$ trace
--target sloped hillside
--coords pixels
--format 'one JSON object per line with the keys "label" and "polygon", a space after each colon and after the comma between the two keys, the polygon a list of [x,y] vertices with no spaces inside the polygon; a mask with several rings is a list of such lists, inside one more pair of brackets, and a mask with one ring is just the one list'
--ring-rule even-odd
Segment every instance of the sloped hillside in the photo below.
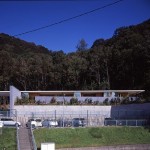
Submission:
{"label": "sloped hillside", "polygon": [[33,43],[29,43],[17,38],[4,34],[0,34],[0,90],[8,90],[10,84],[12,84],[21,90],[78,90],[91,89],[89,90],[98,89],[146,89],[148,96],[150,89],[150,20],[149,20],[137,25],[126,27],[121,27],[116,30],[112,38],[105,40],[100,38],[95,41],[90,49],[84,49],[84,45],[78,45],[78,50],[75,52],[66,54],[62,51],[55,51],[49,50],[42,46],[38,46]]}

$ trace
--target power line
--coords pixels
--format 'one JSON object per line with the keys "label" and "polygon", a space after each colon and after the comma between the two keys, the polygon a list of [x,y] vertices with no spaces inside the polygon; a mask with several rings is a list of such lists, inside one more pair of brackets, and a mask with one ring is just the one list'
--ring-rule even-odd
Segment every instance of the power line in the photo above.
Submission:
{"label": "power line", "polygon": [[111,6],[120,2],[124,0],[119,0],[114,2],[103,6],[92,10],[78,15],[65,19],[58,22],[53,23],[39,28],[24,32],[23,32],[19,34],[13,35],[14,36],[19,36],[25,34],[26,34],[40,30],[53,26],[61,23],[69,21],[73,19],[75,19],[88,14],[92,13],[101,9],[103,9],[107,7]]}

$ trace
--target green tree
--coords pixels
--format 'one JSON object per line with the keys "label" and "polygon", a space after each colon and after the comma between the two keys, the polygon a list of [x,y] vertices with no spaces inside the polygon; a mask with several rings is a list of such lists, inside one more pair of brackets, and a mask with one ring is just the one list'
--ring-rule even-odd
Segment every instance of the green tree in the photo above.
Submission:
{"label": "green tree", "polygon": [[78,43],[76,47],[77,49],[77,51],[82,51],[87,50],[87,47],[88,45],[84,39],[82,38]]}

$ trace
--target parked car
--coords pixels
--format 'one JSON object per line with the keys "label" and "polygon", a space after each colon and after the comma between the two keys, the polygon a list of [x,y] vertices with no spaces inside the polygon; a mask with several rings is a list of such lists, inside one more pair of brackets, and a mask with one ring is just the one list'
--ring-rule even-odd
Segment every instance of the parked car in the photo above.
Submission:
{"label": "parked car", "polygon": [[3,127],[4,126],[3,121],[0,121],[0,127]]}
{"label": "parked car", "polygon": [[72,121],[71,120],[67,120],[59,119],[58,122],[58,126],[61,127],[71,127],[72,125]]}
{"label": "parked car", "polygon": [[4,126],[21,126],[21,123],[16,121],[11,118],[1,118],[1,122],[2,121]]}
{"label": "parked car", "polygon": [[33,119],[29,119],[26,124],[26,127],[32,128],[30,127],[35,128],[36,126],[36,121]]}
{"label": "parked car", "polygon": [[72,126],[75,127],[82,127],[86,126],[86,122],[85,118],[73,118],[72,122]]}
{"label": "parked car", "polygon": [[36,123],[37,128],[38,127],[42,127],[42,120],[40,119],[35,119]]}
{"label": "parked car", "polygon": [[40,119],[36,119],[32,118],[34,119],[29,119],[27,123],[26,122],[26,127],[30,127],[34,128],[38,127],[42,127],[42,120]]}
{"label": "parked car", "polygon": [[46,119],[42,122],[42,126],[45,127],[57,127],[58,126],[58,122],[56,120]]}

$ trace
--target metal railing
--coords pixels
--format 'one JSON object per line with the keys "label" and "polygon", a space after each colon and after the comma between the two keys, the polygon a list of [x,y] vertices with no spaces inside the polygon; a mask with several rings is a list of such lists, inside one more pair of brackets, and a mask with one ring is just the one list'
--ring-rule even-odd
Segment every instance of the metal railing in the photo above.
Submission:
{"label": "metal railing", "polygon": [[19,138],[18,127],[16,125],[16,134],[17,146],[17,150],[20,150],[20,145]]}
{"label": "metal railing", "polygon": [[[90,127],[95,126],[103,126],[108,125],[121,126],[143,126],[148,124],[149,123],[150,111],[140,110],[129,110],[129,111],[121,109],[122,110],[118,110],[104,111],[105,110],[99,111],[94,111],[96,110],[91,111],[87,110],[75,111],[65,111],[65,109],[61,110],[48,111],[38,112],[27,112],[23,111],[23,114],[14,110],[12,118],[17,121],[21,122],[22,125],[25,126],[28,120],[32,118],[37,118],[42,120],[40,121],[46,120],[44,119],[49,119],[57,121],[60,121],[60,124],[63,124],[62,126],[64,127],[64,123],[68,122],[72,122],[74,118],[84,118],[86,122],[86,126]],[[2,111],[3,115],[1,117],[0,115],[0,119],[4,117],[10,117],[6,115],[11,113],[4,111]],[[106,119],[107,117],[108,119],[108,120]]]}
{"label": "metal railing", "polygon": [[[25,116],[19,116],[18,119],[21,123],[25,125],[29,119],[34,118],[42,119],[40,120],[43,121],[46,119],[52,120],[59,121],[61,125],[59,125],[64,127],[64,123],[71,122],[75,118],[84,118],[86,121],[86,126],[90,127],[95,126],[102,126],[106,125],[106,121],[108,125],[112,125],[119,126],[117,125],[132,126],[143,126],[147,124],[148,122],[148,114],[143,117],[143,114],[137,115],[139,114],[132,115],[132,112],[130,117],[128,114],[129,114],[129,111],[127,115],[121,115],[122,113],[118,111],[120,113],[115,113],[119,115],[113,115],[116,117],[111,117],[111,116],[110,112],[94,112],[93,110],[93,112],[86,110],[88,111],[80,112],[69,112],[65,111],[63,112],[57,111],[41,112],[33,112]],[[138,111],[134,111],[137,112],[138,114]],[[106,119],[107,117],[108,119],[108,120]]]}
{"label": "metal railing", "polygon": [[107,118],[106,118],[104,122],[104,125],[107,126],[137,126],[135,127],[140,126],[144,126],[148,125],[148,121],[146,120],[115,120]]}
{"label": "metal railing", "polygon": [[34,136],[32,126],[30,128],[31,137],[33,148],[33,150],[37,150],[37,148]]}

